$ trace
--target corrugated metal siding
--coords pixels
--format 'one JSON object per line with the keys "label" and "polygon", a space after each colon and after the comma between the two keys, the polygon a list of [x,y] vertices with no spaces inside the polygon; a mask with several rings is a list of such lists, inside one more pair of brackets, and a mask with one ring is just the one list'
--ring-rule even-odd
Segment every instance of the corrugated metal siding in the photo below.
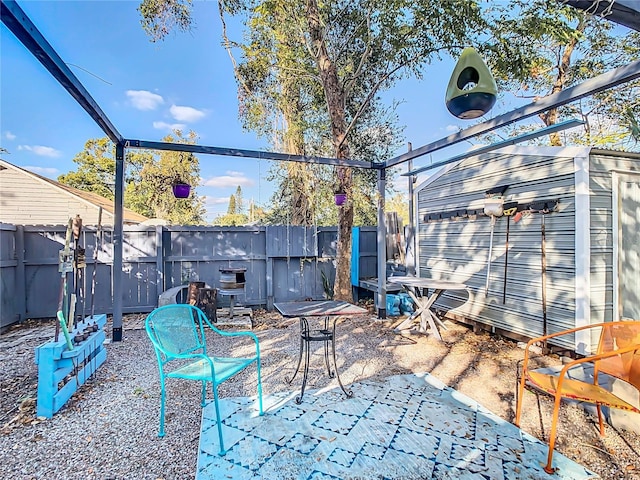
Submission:
{"label": "corrugated metal siding", "polygon": [[484,294],[491,226],[490,217],[480,215],[473,219],[448,219],[426,222],[425,215],[457,209],[483,209],[486,191],[509,184],[505,199],[523,204],[539,201],[560,199],[559,212],[545,215],[547,287],[546,291],[548,332],[574,327],[575,304],[574,163],[572,157],[539,156],[520,154],[502,154],[494,152],[465,160],[419,191],[417,196],[420,275],[462,282],[469,286],[469,292],[447,292],[437,304],[455,313],[479,322],[529,337],[539,335],[543,332],[541,261],[541,214],[526,215],[517,223],[511,219],[507,276],[506,299],[502,302],[504,281],[505,246],[507,217],[497,219],[494,232],[491,273],[488,296]]}
{"label": "corrugated metal siding", "polygon": [[613,268],[614,247],[613,242],[613,219],[612,202],[613,192],[612,175],[613,171],[630,172],[640,173],[640,154],[602,151],[593,150],[589,158],[591,202],[591,240],[592,244],[591,257],[591,323],[614,320],[613,291],[614,287]]}
{"label": "corrugated metal siding", "polygon": [[640,319],[640,293],[637,288],[640,283],[640,253],[638,249],[638,242],[640,238],[640,174],[633,177],[629,177],[619,181],[619,196],[621,200],[619,220],[619,249],[620,253],[619,264],[623,268],[618,268],[619,280],[619,300],[620,304],[619,313],[620,318]]}

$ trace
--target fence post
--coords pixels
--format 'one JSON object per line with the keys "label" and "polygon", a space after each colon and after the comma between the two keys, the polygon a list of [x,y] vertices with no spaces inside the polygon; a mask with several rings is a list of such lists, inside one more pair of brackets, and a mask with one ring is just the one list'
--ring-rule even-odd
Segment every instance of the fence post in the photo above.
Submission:
{"label": "fence post", "polygon": [[273,279],[274,271],[273,264],[274,262],[273,257],[267,255],[266,262],[266,283],[267,305],[267,311],[272,311],[274,302],[274,286],[273,288],[274,278]]}
{"label": "fence post", "polygon": [[27,313],[26,308],[27,302],[26,298],[27,294],[27,289],[25,267],[25,254],[24,231],[24,226],[20,225],[16,225],[15,238],[15,253],[17,262],[16,269],[16,287],[22,288],[22,292],[16,292],[17,303],[16,306],[19,321],[26,319]]}
{"label": "fence post", "polygon": [[158,298],[161,293],[165,291],[164,272],[164,258],[163,254],[164,250],[163,245],[163,231],[164,227],[162,225],[158,225],[155,227],[156,233],[156,287],[158,294]]}

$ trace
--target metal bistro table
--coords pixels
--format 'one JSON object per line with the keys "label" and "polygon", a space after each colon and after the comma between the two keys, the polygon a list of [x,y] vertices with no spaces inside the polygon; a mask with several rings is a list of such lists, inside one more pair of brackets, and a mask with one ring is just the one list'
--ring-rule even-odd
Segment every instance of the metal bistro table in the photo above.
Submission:
{"label": "metal bistro table", "polygon": [[[396,333],[407,329],[413,323],[416,318],[420,317],[420,322],[418,330],[419,333],[427,333],[427,322],[434,334],[439,340],[443,340],[437,328],[436,323],[441,325],[446,331],[446,327],[437,315],[431,308],[436,301],[445,290],[464,290],[468,287],[461,283],[417,277],[402,276],[392,277],[388,277],[388,282],[400,285],[404,288],[415,303],[416,309],[414,313],[395,328]],[[427,290],[432,290],[430,296]]]}
{"label": "metal bistro table", "polygon": [[[337,319],[343,316],[366,314],[368,310],[343,301],[326,300],[328,301],[280,302],[273,305],[284,317],[293,318],[299,318],[300,324],[300,350],[296,368],[293,377],[285,379],[290,385],[298,373],[304,356],[304,368],[302,385],[300,395],[296,397],[296,403],[301,404],[308,376],[310,357],[310,342],[323,342],[325,362],[330,379],[336,377],[343,392],[349,398],[353,396],[353,392],[346,390],[339,377],[336,361],[335,346],[335,335]],[[312,329],[309,322],[317,319],[313,317],[321,317],[323,321],[322,328]],[[331,348],[331,352],[335,374],[331,369],[329,361],[329,344]]]}

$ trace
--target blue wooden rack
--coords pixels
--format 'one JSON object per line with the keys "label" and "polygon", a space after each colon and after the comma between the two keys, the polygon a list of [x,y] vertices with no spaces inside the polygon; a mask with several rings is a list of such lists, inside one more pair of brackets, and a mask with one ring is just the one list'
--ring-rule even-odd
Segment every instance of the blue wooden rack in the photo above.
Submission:
{"label": "blue wooden rack", "polygon": [[70,333],[71,339],[78,333],[82,333],[88,327],[97,324],[98,329],[89,333],[88,337],[75,345],[70,351],[63,336],[57,341],[50,341],[36,348],[35,353],[35,362],[38,366],[38,381],[36,414],[40,417],[50,418],[65,405],[68,400],[106,360],[106,350],[104,343],[106,337],[103,329],[106,323],[106,314],[99,314],[92,317],[87,317]]}

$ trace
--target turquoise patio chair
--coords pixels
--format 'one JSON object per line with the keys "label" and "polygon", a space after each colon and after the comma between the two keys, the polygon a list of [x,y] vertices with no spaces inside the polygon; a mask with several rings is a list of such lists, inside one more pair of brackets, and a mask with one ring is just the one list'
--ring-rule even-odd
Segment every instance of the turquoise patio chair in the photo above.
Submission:
{"label": "turquoise patio chair", "polygon": [[[257,391],[259,406],[259,415],[263,414],[260,355],[258,339],[255,334],[248,332],[225,332],[218,329],[211,323],[199,308],[186,304],[172,304],[157,308],[148,315],[145,325],[147,333],[154,347],[159,367],[161,394],[159,438],[165,435],[164,423],[165,411],[165,383],[168,378],[202,381],[202,396],[201,405],[205,406],[207,382],[211,382],[215,404],[216,420],[220,444],[220,456],[225,454],[218,397],[218,386],[250,365],[255,362],[257,367]],[[255,342],[255,356],[243,358],[213,356],[207,348],[205,333],[206,326],[219,335],[229,337],[249,337]]]}

